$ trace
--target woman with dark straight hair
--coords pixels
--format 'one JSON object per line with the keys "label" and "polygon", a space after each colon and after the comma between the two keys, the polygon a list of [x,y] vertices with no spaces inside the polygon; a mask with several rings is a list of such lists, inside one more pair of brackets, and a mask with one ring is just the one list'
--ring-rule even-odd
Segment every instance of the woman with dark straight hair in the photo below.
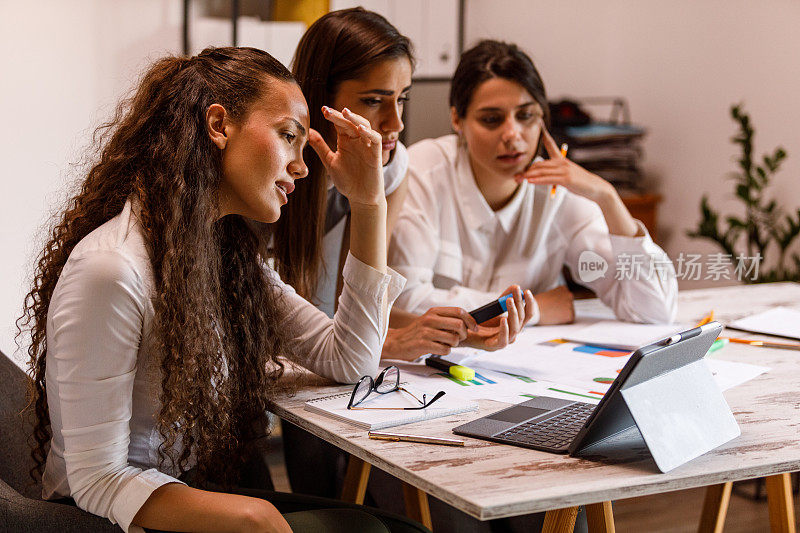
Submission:
{"label": "woman with dark straight hair", "polygon": [[[33,380],[35,478],[41,475],[44,496],[106,517],[125,531],[149,529],[180,531],[423,531],[408,520],[358,506],[267,491],[238,491],[245,448],[270,430],[264,424],[268,400],[286,387],[279,384],[286,358],[330,379],[350,383],[376,371],[389,310],[403,280],[386,268],[386,204],[381,176],[381,136],[358,114],[324,109],[325,119],[334,124],[336,152],[309,125],[308,105],[289,71],[264,51],[247,48],[209,48],[193,58],[167,57],[156,62],[143,77],[132,99],[121,104],[113,120],[105,126],[99,157],[59,217],[38,260],[33,283],[19,327],[30,332],[29,363]],[[344,269],[345,284],[336,318],[330,319],[302,298],[267,265],[269,236],[252,224],[276,222],[296,185],[309,172],[302,158],[307,139],[339,190],[351,203],[351,248]]]}
{"label": "woman with dark straight hair", "polygon": [[[651,239],[642,223],[632,218],[612,184],[567,159],[547,131],[548,108],[543,81],[530,58],[515,45],[486,39],[463,53],[450,87],[451,124],[456,134],[422,141],[410,148],[409,191],[406,206],[394,230],[389,261],[408,281],[395,306],[416,313],[442,300],[467,308],[497,297],[501,289],[515,282],[534,291],[539,310],[533,323],[552,324],[569,322],[574,318],[571,297],[563,285],[562,268],[566,266],[576,281],[588,287],[621,319],[637,322],[671,322],[676,314],[677,285],[671,260]],[[604,271],[583,271],[582,263],[605,264]]]}
{"label": "woman with dark straight hair", "polygon": [[[293,62],[293,73],[313,111],[327,105],[340,111],[346,108],[366,118],[373,129],[382,135],[382,157],[390,236],[401,209],[407,186],[408,155],[398,137],[404,126],[402,119],[404,104],[409,98],[413,60],[411,42],[381,15],[361,8],[353,8],[328,13],[316,21],[307,31],[299,43]],[[315,154],[308,151],[309,178],[298,185],[295,194],[299,201],[288,206],[275,231],[276,247],[275,266],[282,277],[292,282],[301,294],[330,316],[335,312],[337,299],[342,287],[341,262],[349,246],[349,202],[330,181]],[[508,331],[499,330],[493,335],[473,335],[478,326],[463,308],[433,306],[420,311],[421,315],[392,310],[390,327],[383,350],[383,358],[412,359],[428,353],[447,355],[451,347],[462,344],[489,349],[500,349],[510,342],[525,320],[523,293],[517,289],[512,318],[508,319]],[[311,123],[329,143],[334,143],[333,132],[319,112],[311,111]],[[297,246],[280,245],[291,242]]]}
{"label": "woman with dark straight hair", "polygon": [[[369,120],[372,129],[381,134],[384,187],[388,209],[387,227],[391,230],[400,212],[405,194],[408,155],[398,136],[403,129],[402,112],[410,91],[413,60],[411,42],[381,15],[360,8],[329,12],[311,25],[300,41],[293,62],[293,72],[309,104],[311,126],[319,131],[329,144],[335,144],[334,132],[316,109],[326,106],[342,111],[348,109]],[[350,245],[350,211],[352,203],[332,183],[318,157],[307,149],[309,178],[298,183],[294,196],[275,228],[275,266],[282,278],[292,283],[301,294],[331,317],[336,312],[338,295],[342,289],[341,262]],[[518,291],[506,327],[481,338],[473,338],[469,331],[477,328],[473,318],[461,307],[433,307],[420,315],[393,311],[382,353],[383,358],[412,359],[428,353],[447,354],[452,346],[469,342],[485,348],[496,349],[505,346],[525,321],[523,295]],[[283,428],[288,473],[294,491],[330,497],[338,495],[345,467],[346,454],[301,429],[287,424]]]}

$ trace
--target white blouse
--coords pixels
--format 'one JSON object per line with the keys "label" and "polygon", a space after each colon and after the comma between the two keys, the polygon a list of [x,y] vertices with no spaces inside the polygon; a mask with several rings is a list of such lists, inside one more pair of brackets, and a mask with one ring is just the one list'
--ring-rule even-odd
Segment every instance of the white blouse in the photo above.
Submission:
{"label": "white blouse", "polygon": [[[155,425],[161,382],[159,358],[150,334],[155,313],[151,299],[154,292],[153,273],[140,224],[129,201],[120,214],[83,238],[73,250],[59,278],[50,303],[47,321],[46,381],[52,436],[43,479],[43,496],[48,499],[71,496],[82,510],[106,517],[126,531],[143,531],[130,522],[155,489],[166,483],[178,482],[168,460],[159,472],[157,451],[162,439]],[[293,340],[297,353],[306,354],[300,363],[315,373],[343,382],[354,382],[365,374],[375,375],[388,325],[388,310],[403,287],[404,279],[393,271],[385,275],[349,255],[343,271],[344,285],[336,317],[332,320],[281,282],[274,270],[267,270],[283,293],[286,323],[300,325],[301,335]]]}
{"label": "white blouse", "polygon": [[[396,301],[397,306],[411,312],[421,313],[433,306],[454,305],[470,310],[497,298],[508,285],[517,284],[538,294],[563,284],[562,265],[568,267],[574,279],[592,289],[621,319],[639,322],[671,322],[677,310],[677,284],[672,263],[662,249],[655,244],[639,221],[641,236],[629,237],[610,234],[601,210],[596,203],[558,187],[555,196],[550,195],[550,186],[536,186],[523,182],[508,204],[496,212],[491,209],[477,187],[465,148],[459,148],[455,134],[419,142],[409,148],[410,163],[408,192],[404,207],[394,230],[389,251],[389,264],[407,278],[406,288]],[[607,262],[605,274],[587,282],[595,274],[589,270],[582,279],[578,261]],[[651,261],[655,268],[649,273],[640,268],[641,275],[631,275],[636,261],[640,266]]]}

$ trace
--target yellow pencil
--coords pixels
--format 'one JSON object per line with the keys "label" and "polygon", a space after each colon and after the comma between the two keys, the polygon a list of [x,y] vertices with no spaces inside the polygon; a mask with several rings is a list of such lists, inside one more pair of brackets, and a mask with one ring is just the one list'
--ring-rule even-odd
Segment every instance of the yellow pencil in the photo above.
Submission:
{"label": "yellow pencil", "polygon": [[[568,145],[567,143],[563,143],[560,148],[561,155],[562,157],[566,157],[568,149]],[[551,190],[550,194],[551,198],[555,196],[556,192],[556,185],[551,186]]]}
{"label": "yellow pencil", "polygon": [[699,321],[695,327],[699,327],[704,325],[714,320],[714,312],[712,309],[707,316],[705,316],[700,322]]}

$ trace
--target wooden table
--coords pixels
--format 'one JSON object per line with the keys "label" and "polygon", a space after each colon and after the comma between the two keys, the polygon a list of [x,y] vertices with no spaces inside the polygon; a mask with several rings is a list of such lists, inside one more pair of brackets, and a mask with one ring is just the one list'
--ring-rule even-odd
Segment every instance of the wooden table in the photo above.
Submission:
{"label": "wooden table", "polygon": [[[430,524],[424,491],[479,519],[484,520],[548,511],[543,531],[571,531],[578,506],[586,505],[591,531],[614,531],[609,501],[702,486],[715,486],[708,490],[701,531],[718,531],[727,506],[728,482],[767,476],[772,531],[795,531],[788,472],[800,470],[800,353],[732,344],[713,354],[722,359],[769,366],[770,372],[724,393],[742,430],[742,436],[666,474],[659,473],[649,456],[626,462],[587,460],[468,438],[464,448],[369,440],[365,430],[302,409],[305,400],[348,389],[342,386],[316,385],[303,388],[295,397],[277,399],[273,407],[278,415],[352,454],[344,497],[354,502],[363,497],[370,465],[377,466],[408,484],[405,493],[409,515]],[[717,319],[724,322],[777,305],[800,307],[800,284],[787,283],[690,291],[680,294],[679,321],[696,322],[713,308]],[[496,401],[479,401],[480,411],[404,426],[405,432],[452,438],[452,427],[507,406]],[[727,331],[737,336],[745,334]]]}

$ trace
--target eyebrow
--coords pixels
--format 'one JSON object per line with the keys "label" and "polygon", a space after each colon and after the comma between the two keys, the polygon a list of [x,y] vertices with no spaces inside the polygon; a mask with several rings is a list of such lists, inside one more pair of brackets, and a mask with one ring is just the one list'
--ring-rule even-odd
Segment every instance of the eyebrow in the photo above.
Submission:
{"label": "eyebrow", "polygon": [[307,132],[305,128],[300,122],[293,118],[289,117],[286,118],[295,125],[303,136],[305,136]]}
{"label": "eyebrow", "polygon": [[[504,111],[504,109],[496,107],[483,107],[485,108],[480,108],[476,111],[478,112],[493,111]],[[534,101],[530,101],[532,102],[525,103],[516,107],[515,109],[520,109],[538,104]]]}
{"label": "eyebrow", "polygon": [[[373,89],[371,90],[363,91],[356,94],[362,95],[371,94],[377,94],[385,96],[390,96],[394,95],[394,91],[383,89]],[[410,85],[400,90],[400,94],[407,92],[411,89]]]}

